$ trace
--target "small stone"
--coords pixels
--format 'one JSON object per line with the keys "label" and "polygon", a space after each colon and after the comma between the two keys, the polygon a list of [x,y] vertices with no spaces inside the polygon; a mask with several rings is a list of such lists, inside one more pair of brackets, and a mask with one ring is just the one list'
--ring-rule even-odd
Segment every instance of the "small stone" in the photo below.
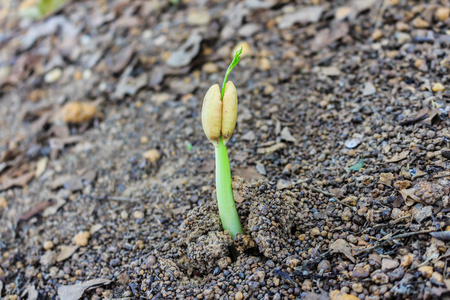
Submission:
{"label": "small stone", "polygon": [[297,257],[293,256],[291,256],[286,259],[286,265],[291,268],[295,268],[300,262],[300,261]]}
{"label": "small stone", "polygon": [[437,272],[433,272],[431,276],[431,279],[439,283],[443,283],[444,280],[443,275]]}
{"label": "small stone", "polygon": [[350,151],[349,149],[349,153],[348,151],[349,156],[355,156],[356,155],[356,151],[352,149]]}
{"label": "small stone", "polygon": [[357,292],[358,294],[363,292],[364,288],[362,284],[360,283],[353,283],[351,286],[353,291]]}
{"label": "small stone", "polygon": [[436,133],[434,132],[436,131],[431,130],[427,131],[427,137],[431,139],[435,137]]}
{"label": "small stone", "polygon": [[435,83],[432,88],[432,91],[435,92],[439,92],[444,90],[446,88],[440,83]]}
{"label": "small stone", "polygon": [[55,68],[47,73],[44,77],[44,81],[47,83],[53,83],[60,79],[60,78],[62,75],[62,70],[59,68]]}
{"label": "small stone", "polygon": [[441,21],[445,21],[449,18],[450,14],[450,8],[448,7],[440,7],[436,10],[435,15],[436,20]]}
{"label": "small stone", "polygon": [[400,266],[404,268],[408,268],[412,263],[414,258],[413,254],[409,254],[402,256],[400,259]]}
{"label": "small stone", "polygon": [[373,32],[371,37],[373,41],[376,41],[380,39],[383,35],[382,31],[378,29],[375,29],[377,30],[373,30],[375,31]]}
{"label": "small stone", "polygon": [[380,271],[372,273],[371,279],[374,283],[379,284],[385,284],[389,282],[389,278],[388,275]]}
{"label": "small stone", "polygon": [[85,102],[78,102],[77,101],[66,104],[61,110],[62,119],[67,123],[81,124],[82,123],[91,121],[98,113],[98,111],[95,105],[91,103]]}
{"label": "small stone", "polygon": [[398,267],[399,265],[399,261],[395,259],[383,258],[382,261],[382,266],[381,270],[384,271],[386,271],[394,269]]}
{"label": "small stone", "polygon": [[397,22],[396,25],[396,30],[399,31],[409,31],[409,28],[408,24],[407,24],[403,22]]}
{"label": "small stone", "polygon": [[128,219],[129,216],[127,212],[126,211],[122,211],[120,214],[121,218],[124,220]]}
{"label": "small stone", "polygon": [[340,21],[345,19],[346,18],[352,13],[354,9],[352,7],[348,6],[338,7],[335,13],[335,18]]}
{"label": "small stone", "polygon": [[413,26],[417,28],[427,28],[429,26],[428,22],[419,17],[418,17],[413,20]]}
{"label": "small stone", "polygon": [[144,213],[141,211],[134,211],[133,216],[135,219],[139,219],[144,218]]}
{"label": "small stone", "polygon": [[312,237],[319,236],[320,234],[320,230],[316,227],[317,228],[313,228],[310,233],[310,234]]}
{"label": "small stone", "polygon": [[207,74],[213,74],[218,72],[218,67],[215,63],[211,62],[208,62],[204,64],[202,68],[203,72]]}
{"label": "small stone", "polygon": [[271,67],[271,65],[269,59],[265,58],[263,58],[260,60],[259,67],[261,71],[266,71],[270,69]]}
{"label": "small stone", "polygon": [[368,278],[370,274],[370,265],[367,265],[363,267],[359,266],[355,266],[354,270],[353,268],[352,277],[353,277],[361,279]]}
{"label": "small stone", "polygon": [[85,231],[81,231],[75,236],[73,240],[76,245],[81,246],[85,246],[88,244],[88,240],[90,236],[90,232]]}
{"label": "small stone", "polygon": [[[351,294],[347,294],[344,290],[340,291],[341,290],[334,290],[330,292],[329,296],[330,300],[359,300],[359,298],[358,297]],[[348,290],[348,287],[344,287],[347,288]]]}
{"label": "small stone", "polygon": [[318,271],[327,272],[329,272],[331,270],[331,266],[330,261],[326,260],[323,260],[318,264],[317,269]]}
{"label": "small stone", "polygon": [[389,277],[391,281],[396,281],[401,279],[402,278],[403,278],[405,272],[403,268],[402,267],[398,267],[400,268],[397,268],[391,272],[390,272],[387,274]]}
{"label": "small stone", "polygon": [[54,245],[52,241],[45,241],[43,245],[43,246],[45,250],[49,250],[54,247]]}
{"label": "small stone", "polygon": [[402,32],[396,32],[395,35],[397,42],[401,45],[402,45],[410,41],[411,41],[411,36],[409,34]]}
{"label": "small stone", "polygon": [[209,11],[205,9],[202,9],[198,10],[192,10],[188,11],[187,16],[187,20],[188,24],[197,26],[206,25],[210,23],[211,17]]}
{"label": "small stone", "polygon": [[426,206],[422,208],[415,214],[414,215],[414,219],[419,223],[432,216],[433,212],[433,207],[431,206]]}
{"label": "small stone", "polygon": [[149,143],[148,142],[148,137],[144,136],[143,135],[140,139],[140,143],[143,144]]}
{"label": "small stone", "polygon": [[154,163],[158,160],[160,159],[161,155],[159,151],[155,149],[151,149],[151,150],[146,151],[143,156],[146,160],[152,163]]}
{"label": "small stone", "polygon": [[353,216],[353,214],[350,208],[349,207],[345,207],[343,212],[341,216],[342,220],[346,222],[351,220]]}
{"label": "small stone", "polygon": [[5,209],[7,206],[7,202],[5,197],[0,197],[0,208]]}
{"label": "small stone", "polygon": [[243,293],[240,291],[238,291],[235,295],[235,300],[241,300],[245,297],[243,297]]}
{"label": "small stone", "polygon": [[423,267],[419,267],[418,270],[424,278],[428,279],[431,278],[431,277],[433,273],[433,267],[431,266],[421,266]]}
{"label": "small stone", "polygon": [[219,268],[223,270],[227,268],[230,264],[231,262],[231,258],[229,257],[221,257],[223,258],[219,259],[218,264]]}
{"label": "small stone", "polygon": [[275,90],[274,86],[269,84],[267,84],[266,86],[265,84],[264,91],[264,95],[268,95],[272,94]]}

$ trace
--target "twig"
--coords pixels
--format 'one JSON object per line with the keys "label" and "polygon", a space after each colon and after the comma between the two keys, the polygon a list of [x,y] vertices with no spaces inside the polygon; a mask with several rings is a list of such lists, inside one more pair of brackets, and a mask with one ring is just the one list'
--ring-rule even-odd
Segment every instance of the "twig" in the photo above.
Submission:
{"label": "twig", "polygon": [[326,196],[332,197],[336,197],[336,195],[332,193],[330,193],[320,189],[313,186],[307,186],[305,187],[309,188],[314,191],[317,192],[324,194]]}
{"label": "twig", "polygon": [[373,246],[368,248],[360,249],[355,249],[355,252],[362,253],[367,252],[382,246],[389,242],[394,240],[412,236],[421,234],[426,233],[437,232],[434,230],[422,230],[424,231],[411,232],[397,235],[390,238],[386,240],[382,241],[376,245]]}
{"label": "twig", "polygon": [[124,197],[114,196],[104,195],[106,196],[99,196],[85,195],[81,195],[81,197],[89,198],[97,200],[106,200],[119,201],[138,202],[142,199]]}
{"label": "twig", "polygon": [[421,234],[426,233],[437,232],[434,230],[424,230],[422,231],[412,232],[401,234],[394,236],[387,240],[385,241],[390,241],[392,240],[399,239],[412,236]]}

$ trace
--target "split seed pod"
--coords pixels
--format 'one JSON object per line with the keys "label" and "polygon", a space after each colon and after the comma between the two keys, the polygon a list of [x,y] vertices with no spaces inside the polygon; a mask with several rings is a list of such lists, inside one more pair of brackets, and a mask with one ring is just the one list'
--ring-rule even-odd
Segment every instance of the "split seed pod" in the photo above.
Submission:
{"label": "split seed pod", "polygon": [[222,102],[221,99],[221,92],[218,84],[211,86],[204,97],[202,109],[202,126],[206,136],[210,141],[212,143],[217,147],[220,140],[221,134],[225,145],[230,138],[235,128],[237,117],[237,92],[233,83],[230,81],[226,84]]}

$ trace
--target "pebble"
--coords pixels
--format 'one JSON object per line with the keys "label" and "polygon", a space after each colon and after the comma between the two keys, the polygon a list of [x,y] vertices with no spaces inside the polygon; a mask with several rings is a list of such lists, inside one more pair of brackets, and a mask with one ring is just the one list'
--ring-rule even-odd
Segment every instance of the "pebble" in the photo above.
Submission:
{"label": "pebble", "polygon": [[7,206],[7,202],[5,197],[0,197],[0,208],[5,209]]}
{"label": "pebble", "polygon": [[383,35],[382,31],[378,29],[375,29],[371,36],[372,40],[375,41],[379,40]]}
{"label": "pebble", "polygon": [[45,241],[43,245],[43,246],[45,250],[49,250],[54,247],[54,245],[52,241]]}
{"label": "pebble", "polygon": [[79,124],[91,121],[98,113],[97,107],[94,104],[86,102],[79,102],[75,101],[67,104],[62,107],[61,111],[62,119],[67,123]]}
{"label": "pebble", "polygon": [[134,211],[133,216],[135,219],[140,219],[144,218],[144,213],[141,211]]}
{"label": "pebble", "polygon": [[431,278],[431,277],[433,273],[433,267],[431,266],[421,266],[423,267],[419,267],[418,270],[424,278],[428,279]]}
{"label": "pebble", "polygon": [[431,279],[439,283],[443,283],[444,282],[444,278],[443,275],[437,272],[433,272],[431,276]]}
{"label": "pebble", "polygon": [[440,7],[436,10],[435,15],[436,20],[441,21],[445,21],[449,18],[450,14],[450,8],[448,7]]}
{"label": "pebble", "polygon": [[235,300],[242,300],[244,298],[242,293],[243,292],[239,291],[235,294]]}
{"label": "pebble", "polygon": [[161,155],[159,151],[155,149],[151,149],[151,150],[146,151],[143,155],[144,158],[148,161],[152,163],[154,163],[158,160],[160,159]]}
{"label": "pebble", "polygon": [[120,214],[121,218],[124,220],[128,219],[129,216],[127,212],[126,211],[122,211]]}
{"label": "pebble", "polygon": [[320,234],[320,230],[316,227],[312,229],[310,233],[310,234],[312,237],[319,236]]}
{"label": "pebble", "polygon": [[429,25],[429,23],[421,18],[419,17],[418,17],[413,20],[413,25],[414,27],[422,29],[423,28],[427,28]]}
{"label": "pebble", "polygon": [[270,69],[271,67],[271,65],[269,59],[265,58],[262,58],[259,63],[259,67],[261,71],[266,71]]}
{"label": "pebble", "polygon": [[187,20],[188,24],[193,25],[198,25],[198,26],[210,24],[211,18],[209,11],[205,9],[201,9],[199,10],[190,10],[187,14]]}
{"label": "pebble", "polygon": [[432,91],[435,92],[439,92],[444,90],[446,88],[440,83],[435,83],[432,88]]}
{"label": "pebble", "polygon": [[370,265],[367,265],[363,267],[359,266],[355,266],[352,273],[352,277],[359,278],[361,279],[368,278],[370,274]]}
{"label": "pebble", "polygon": [[355,156],[356,155],[356,151],[352,149],[350,151],[349,149],[349,153],[348,151],[349,156]]}
{"label": "pebble", "polygon": [[62,71],[60,68],[56,68],[46,73],[46,75],[44,77],[44,81],[47,83],[53,83],[60,79],[62,75]]}
{"label": "pebble", "polygon": [[204,64],[202,68],[203,72],[207,74],[213,74],[218,72],[218,67],[215,63],[211,62],[208,62]]}
{"label": "pebble", "polygon": [[90,236],[90,232],[86,231],[81,231],[75,236],[73,240],[76,245],[81,246],[85,246],[89,243],[88,242]]}
{"label": "pebble", "polygon": [[140,139],[140,143],[143,144],[149,143],[148,142],[148,137],[144,136],[143,135]]}
{"label": "pebble", "polygon": [[383,258],[382,261],[382,266],[381,270],[384,271],[386,271],[394,269],[398,267],[399,265],[399,261],[396,259]]}
{"label": "pebble", "polygon": [[411,36],[409,34],[402,32],[396,32],[395,35],[397,42],[401,45],[402,45],[410,41],[411,41]]}

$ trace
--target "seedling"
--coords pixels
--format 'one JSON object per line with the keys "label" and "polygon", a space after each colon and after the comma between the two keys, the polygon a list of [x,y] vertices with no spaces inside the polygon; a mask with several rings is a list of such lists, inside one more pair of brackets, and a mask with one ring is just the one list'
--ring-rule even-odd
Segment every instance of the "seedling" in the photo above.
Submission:
{"label": "seedling", "polygon": [[234,84],[230,81],[227,82],[228,76],[231,71],[238,63],[242,52],[242,48],[236,52],[233,60],[227,70],[221,90],[218,84],[211,86],[204,97],[202,109],[202,126],[206,136],[215,147],[216,177],[216,186],[218,205],[221,222],[224,230],[229,232],[234,240],[237,233],[243,233],[243,231],[236,208],[233,193],[231,181],[231,174],[226,144],[229,140],[235,128],[237,116],[237,93]]}

